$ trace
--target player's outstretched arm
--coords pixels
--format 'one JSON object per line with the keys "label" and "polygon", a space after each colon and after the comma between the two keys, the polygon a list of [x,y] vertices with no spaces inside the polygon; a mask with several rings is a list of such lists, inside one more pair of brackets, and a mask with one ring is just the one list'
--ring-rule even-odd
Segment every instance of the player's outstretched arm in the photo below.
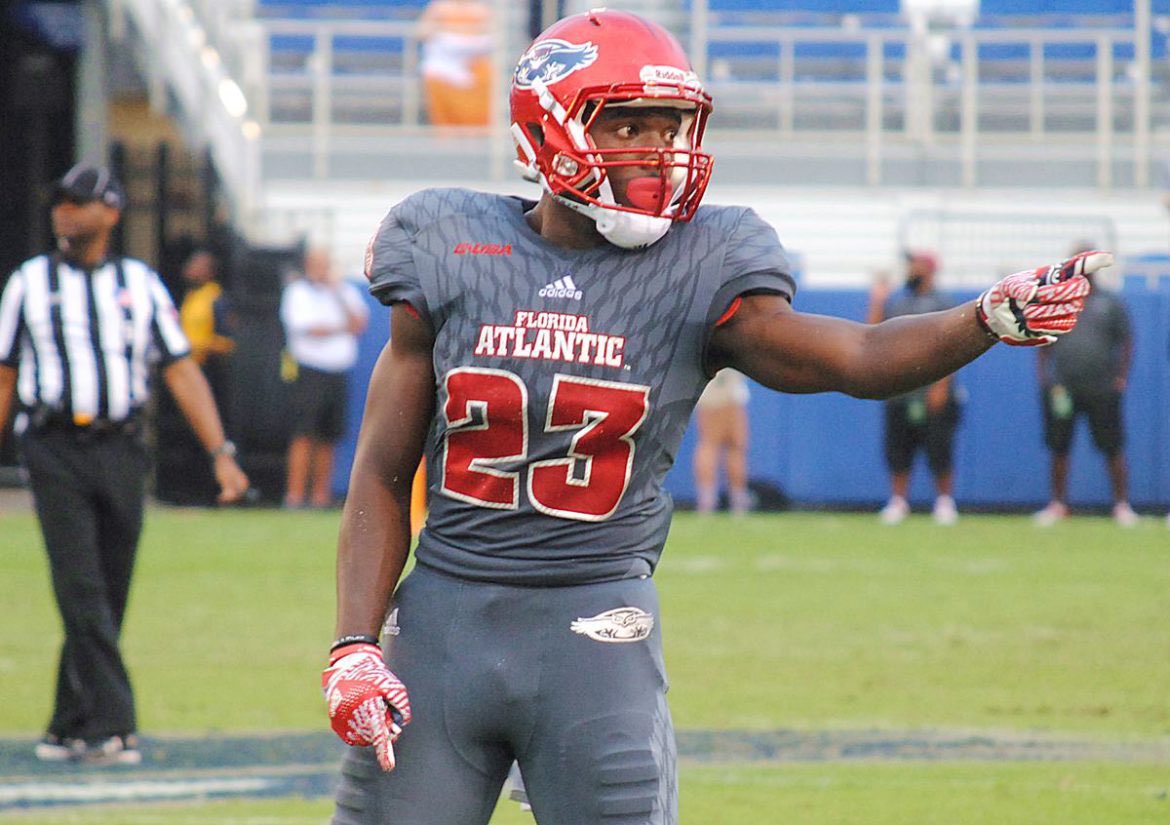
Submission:
{"label": "player's outstretched arm", "polygon": [[789,392],[838,391],[863,398],[885,398],[934,382],[979,356],[997,341],[1019,344],[1046,344],[1073,327],[1090,287],[1083,274],[1110,265],[1113,257],[1107,253],[1085,253],[1060,264],[1007,276],[973,302],[941,312],[893,318],[875,325],[795,312],[782,297],[771,295],[746,295],[738,312],[712,335],[709,350],[710,367],[734,366],[768,387]]}
{"label": "player's outstretched arm", "polygon": [[387,668],[376,643],[391,596],[406,563],[410,545],[410,489],[433,413],[434,387],[432,360],[433,339],[429,326],[400,303],[392,309],[392,339],[383,350],[372,373],[343,514],[337,552],[337,639],[322,679],[333,729],[349,744],[374,746],[383,769],[394,768],[393,743],[410,717],[409,701],[403,683]]}

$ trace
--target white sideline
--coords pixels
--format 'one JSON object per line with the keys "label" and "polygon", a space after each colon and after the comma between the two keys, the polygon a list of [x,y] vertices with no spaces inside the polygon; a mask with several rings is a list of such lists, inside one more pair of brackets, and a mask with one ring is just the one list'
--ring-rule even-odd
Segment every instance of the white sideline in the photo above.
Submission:
{"label": "white sideline", "polygon": [[277,784],[277,779],[251,778],[247,779],[165,780],[79,783],[75,780],[58,782],[35,782],[0,786],[0,805],[27,804],[44,804],[52,802],[106,802],[180,798],[221,793],[239,794],[260,792]]}

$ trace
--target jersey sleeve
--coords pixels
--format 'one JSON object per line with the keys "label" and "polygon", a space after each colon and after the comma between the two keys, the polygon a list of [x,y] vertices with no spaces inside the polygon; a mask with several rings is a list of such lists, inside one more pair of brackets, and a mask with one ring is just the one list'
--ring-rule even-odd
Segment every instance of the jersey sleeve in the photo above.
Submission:
{"label": "jersey sleeve", "polygon": [[791,273],[791,263],[773,227],[762,219],[754,210],[744,209],[732,231],[723,265],[722,279],[708,312],[708,320],[711,325],[723,316],[736,298],[749,293],[778,293],[791,303],[796,291],[796,285]]}
{"label": "jersey sleeve", "polygon": [[417,228],[412,199],[408,198],[390,210],[377,229],[367,248],[365,273],[369,283],[369,293],[386,306],[400,301],[408,303],[419,312],[429,318],[430,312],[414,258],[414,247]]}
{"label": "jersey sleeve", "polygon": [[181,326],[179,315],[167,289],[155,272],[147,270],[147,286],[151,300],[153,310],[151,323],[153,340],[160,356],[159,362],[163,367],[191,353],[191,346]]}
{"label": "jersey sleeve", "polygon": [[14,368],[19,364],[20,350],[19,343],[23,328],[23,316],[24,282],[22,273],[18,270],[9,277],[0,299],[0,364]]}

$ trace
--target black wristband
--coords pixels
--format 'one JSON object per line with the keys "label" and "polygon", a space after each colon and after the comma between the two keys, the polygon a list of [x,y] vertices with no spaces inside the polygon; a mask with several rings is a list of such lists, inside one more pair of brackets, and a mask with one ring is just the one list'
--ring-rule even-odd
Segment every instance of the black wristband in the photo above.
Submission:
{"label": "black wristband", "polygon": [[377,636],[356,634],[358,635],[344,635],[335,640],[330,647],[330,654],[339,648],[347,645],[363,643],[377,646],[381,643]]}

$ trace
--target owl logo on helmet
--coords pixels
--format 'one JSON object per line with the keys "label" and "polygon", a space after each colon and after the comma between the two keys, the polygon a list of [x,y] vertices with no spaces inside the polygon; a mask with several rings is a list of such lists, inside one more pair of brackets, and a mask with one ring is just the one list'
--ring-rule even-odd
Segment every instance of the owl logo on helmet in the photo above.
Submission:
{"label": "owl logo on helmet", "polygon": [[560,39],[551,38],[536,43],[522,56],[515,71],[514,80],[517,88],[530,89],[536,81],[548,85],[558,82],[573,72],[591,66],[596,61],[598,52],[593,43],[573,44]]}
{"label": "owl logo on helmet", "polygon": [[[514,72],[511,93],[511,132],[517,151],[517,164],[525,178],[538,183],[562,204],[593,219],[599,233],[613,244],[628,248],[644,247],[662,238],[673,223],[692,219],[710,180],[713,160],[701,147],[712,100],[693,71],[681,45],[664,27],[631,13],[601,9],[565,18],[542,33],[522,56]],[[617,106],[677,110],[680,121],[677,137],[667,145],[628,146],[618,149],[599,147],[589,132],[603,110]],[[621,166],[629,167],[631,155],[650,172],[628,183],[621,203],[615,198],[609,172]]]}

